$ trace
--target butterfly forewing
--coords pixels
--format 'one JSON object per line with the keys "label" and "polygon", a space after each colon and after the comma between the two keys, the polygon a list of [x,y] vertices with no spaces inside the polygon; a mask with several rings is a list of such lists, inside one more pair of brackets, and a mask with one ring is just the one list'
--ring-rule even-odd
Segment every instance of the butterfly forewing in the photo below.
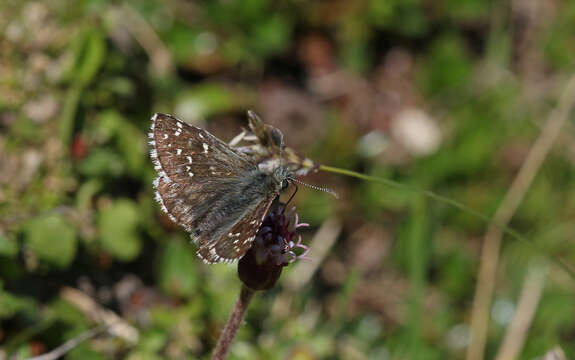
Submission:
{"label": "butterfly forewing", "polygon": [[252,243],[271,202],[279,192],[278,179],[262,172],[251,162],[247,156],[238,152],[206,131],[187,124],[171,116],[157,113],[152,119],[152,126],[150,134],[151,156],[159,176],[154,183],[156,190],[156,199],[173,221],[184,227],[199,246],[198,255],[207,263],[228,262],[238,259],[248,250]]}
{"label": "butterfly forewing", "polygon": [[149,135],[152,148],[151,156],[154,161],[156,170],[168,182],[172,181],[180,183],[185,183],[202,181],[208,178],[213,181],[214,177],[220,178],[241,176],[245,170],[255,167],[245,155],[236,151],[223,142],[204,130],[186,123],[166,114],[156,114],[152,119],[152,128]]}

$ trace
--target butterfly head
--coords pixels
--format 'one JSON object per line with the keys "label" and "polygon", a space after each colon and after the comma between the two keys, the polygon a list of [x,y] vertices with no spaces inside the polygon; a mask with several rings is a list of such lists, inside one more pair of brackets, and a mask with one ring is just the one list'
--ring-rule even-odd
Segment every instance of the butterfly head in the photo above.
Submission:
{"label": "butterfly head", "polygon": [[291,175],[289,171],[286,167],[280,166],[276,168],[275,168],[272,175],[276,183],[280,189],[281,190],[283,190],[287,188],[291,179]]}

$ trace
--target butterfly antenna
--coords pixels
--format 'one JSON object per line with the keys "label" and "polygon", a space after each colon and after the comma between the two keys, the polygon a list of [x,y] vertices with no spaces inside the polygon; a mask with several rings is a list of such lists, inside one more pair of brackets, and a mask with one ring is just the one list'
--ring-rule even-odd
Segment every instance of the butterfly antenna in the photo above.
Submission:
{"label": "butterfly antenna", "polygon": [[312,189],[328,193],[335,197],[337,199],[339,199],[339,197],[336,192],[328,188],[316,186],[314,185],[308,184],[297,179],[293,178],[289,178],[289,180],[295,183],[298,183]]}
{"label": "butterfly antenna", "polygon": [[280,161],[280,170],[281,168],[283,173],[283,153],[285,145],[284,140],[283,134],[281,131],[277,130],[279,134],[280,138],[280,149],[279,153]]}
{"label": "butterfly antenna", "polygon": [[288,207],[288,206],[292,200],[295,196],[298,191],[299,188],[298,188],[297,184],[294,183],[293,185],[295,186],[295,190],[292,194],[288,200],[285,204],[283,208],[282,213],[283,214]]}

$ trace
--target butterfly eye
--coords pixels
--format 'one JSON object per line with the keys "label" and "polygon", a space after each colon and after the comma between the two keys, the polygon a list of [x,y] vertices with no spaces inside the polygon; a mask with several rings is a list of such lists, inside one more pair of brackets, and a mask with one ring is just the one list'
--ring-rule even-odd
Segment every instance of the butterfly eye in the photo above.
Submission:
{"label": "butterfly eye", "polygon": [[285,190],[289,185],[289,181],[285,179],[284,179],[281,184],[281,190]]}

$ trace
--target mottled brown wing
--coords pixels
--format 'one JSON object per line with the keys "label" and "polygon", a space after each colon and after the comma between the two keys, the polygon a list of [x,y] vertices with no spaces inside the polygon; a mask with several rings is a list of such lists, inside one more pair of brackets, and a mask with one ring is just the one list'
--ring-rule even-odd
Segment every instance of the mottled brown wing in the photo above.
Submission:
{"label": "mottled brown wing", "polygon": [[227,231],[216,241],[200,247],[196,254],[205,262],[209,264],[221,262],[232,262],[241,258],[252,245],[258,231],[269,208],[273,201],[275,194],[271,198],[261,202],[254,211],[250,212],[233,225],[231,229]]}
{"label": "mottled brown wing", "polygon": [[[255,167],[244,154],[239,154],[230,147],[206,131],[179,120],[169,115],[157,113],[152,118],[151,130],[148,135],[151,148],[150,154],[159,177],[153,182],[156,189],[155,198],[161,206],[163,211],[175,222],[182,226],[193,235],[205,212],[206,204],[218,194],[224,194],[231,191],[247,172],[252,171]],[[192,237],[197,240],[198,235]]]}
{"label": "mottled brown wing", "polygon": [[195,127],[166,114],[157,113],[152,118],[151,130],[148,135],[151,148],[150,154],[159,176],[167,182],[174,182],[184,184],[194,182],[201,182],[240,176],[247,171],[256,167],[246,155],[238,152],[205,130]]}
{"label": "mottled brown wing", "polygon": [[274,178],[260,171],[245,155],[237,152],[229,146],[204,130],[187,124],[173,117],[163,114],[156,114],[153,118],[150,134],[151,156],[159,176],[154,182],[157,201],[172,220],[185,228],[199,247],[198,255],[207,263],[234,261],[242,256],[250,246],[265,214],[277,192]]}

